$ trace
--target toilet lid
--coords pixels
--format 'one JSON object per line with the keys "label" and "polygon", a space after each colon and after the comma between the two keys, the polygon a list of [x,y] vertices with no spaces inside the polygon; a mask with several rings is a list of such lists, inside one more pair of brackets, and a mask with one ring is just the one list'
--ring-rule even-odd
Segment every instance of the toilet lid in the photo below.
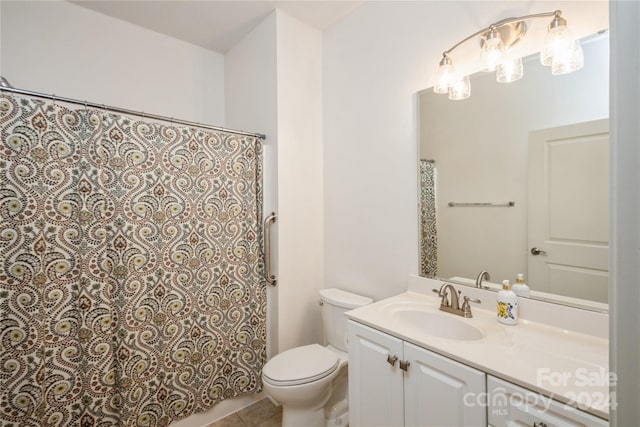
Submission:
{"label": "toilet lid", "polygon": [[317,344],[312,344],[291,349],[281,353],[272,358],[263,368],[263,375],[265,380],[272,384],[285,385],[294,385],[307,383],[324,377],[336,370],[339,364],[339,358],[335,353]]}

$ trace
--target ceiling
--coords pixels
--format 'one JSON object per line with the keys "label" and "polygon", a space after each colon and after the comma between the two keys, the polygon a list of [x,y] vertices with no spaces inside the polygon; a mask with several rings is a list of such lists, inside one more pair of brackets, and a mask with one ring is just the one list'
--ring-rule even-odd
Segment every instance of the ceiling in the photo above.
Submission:
{"label": "ceiling", "polygon": [[107,1],[103,0],[92,1],[77,0],[71,2],[75,4],[190,43],[224,54],[247,34],[268,15],[277,8],[306,23],[320,30],[324,30],[335,23],[362,4],[366,0],[333,0],[317,1],[309,0],[269,1],[265,0],[259,1],[241,0],[229,1],[207,0],[173,0],[169,1],[149,0],[134,0],[130,1],[114,0]]}

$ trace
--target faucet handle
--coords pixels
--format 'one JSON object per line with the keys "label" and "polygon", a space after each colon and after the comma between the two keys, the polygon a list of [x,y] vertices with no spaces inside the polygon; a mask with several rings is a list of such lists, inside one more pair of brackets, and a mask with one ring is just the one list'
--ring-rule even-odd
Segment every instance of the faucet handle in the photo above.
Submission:
{"label": "faucet handle", "polygon": [[436,289],[432,289],[432,292],[437,293],[439,297],[443,298],[441,300],[441,307],[449,307],[449,303],[447,295],[447,292],[441,293],[442,287],[440,290]]}
{"label": "faucet handle", "polygon": [[473,317],[471,310],[470,303],[470,302],[477,303],[481,303],[481,300],[468,297],[469,296],[464,296],[463,299],[463,303],[461,308],[463,312],[463,316],[466,318],[470,318]]}

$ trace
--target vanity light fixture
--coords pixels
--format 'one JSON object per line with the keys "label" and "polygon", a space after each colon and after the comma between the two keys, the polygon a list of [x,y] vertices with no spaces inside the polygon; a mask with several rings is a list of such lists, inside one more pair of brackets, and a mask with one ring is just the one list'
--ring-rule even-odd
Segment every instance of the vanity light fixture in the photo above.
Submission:
{"label": "vanity light fixture", "polygon": [[515,58],[517,59],[508,58],[497,66],[496,74],[496,78],[497,82],[502,83],[507,83],[519,80],[523,77],[523,65],[522,58]]}
{"label": "vanity light fixture", "polygon": [[454,82],[456,78],[456,74],[452,62],[449,57],[447,53],[444,53],[442,58],[439,64],[438,73],[438,78],[434,87],[434,92],[442,94],[443,93],[448,93]]}
{"label": "vanity light fixture", "polygon": [[480,59],[484,67],[484,71],[491,72],[495,71],[499,64],[500,64],[504,61],[505,53],[505,48],[500,34],[493,25],[483,38]]}
{"label": "vanity light fixture", "polygon": [[511,56],[509,49],[522,39],[526,33],[527,27],[526,21],[538,18],[552,17],[540,54],[541,63],[546,66],[550,66],[553,75],[567,74],[582,68],[584,64],[584,56],[579,41],[574,38],[567,27],[567,22],[561,15],[561,10],[529,15],[501,20],[482,29],[462,40],[443,53],[439,66],[434,87],[434,93],[449,93],[449,99],[456,100],[469,98],[471,92],[469,77],[457,75],[450,54],[456,48],[471,39],[479,37],[481,48],[480,60],[484,71],[496,71],[496,81],[502,83],[513,82],[523,77],[523,71],[522,58]]}
{"label": "vanity light fixture", "polygon": [[460,100],[468,98],[470,95],[470,79],[468,75],[460,76],[455,79],[451,85],[449,89],[449,99],[454,100]]}

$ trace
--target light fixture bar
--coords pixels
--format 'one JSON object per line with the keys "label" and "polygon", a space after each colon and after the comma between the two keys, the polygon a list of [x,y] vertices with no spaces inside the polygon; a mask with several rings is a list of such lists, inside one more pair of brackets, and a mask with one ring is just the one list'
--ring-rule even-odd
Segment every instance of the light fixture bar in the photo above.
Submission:
{"label": "light fixture bar", "polygon": [[441,94],[448,93],[451,100],[461,100],[469,98],[471,91],[469,77],[456,74],[450,54],[461,45],[474,38],[479,37],[481,50],[480,59],[483,71],[492,72],[496,71],[496,80],[500,83],[508,83],[516,81],[523,77],[522,58],[514,57],[514,53],[510,49],[524,37],[527,31],[527,21],[539,18],[553,18],[548,26],[547,33],[540,55],[541,63],[546,66],[550,66],[553,75],[567,74],[581,69],[584,64],[584,57],[582,49],[578,40],[574,39],[560,10],[551,11],[503,19],[477,31],[460,41],[444,52],[437,71],[434,92]]}
{"label": "light fixture bar", "polygon": [[561,10],[555,10],[557,11],[540,13],[522,16],[523,17],[508,18],[498,21],[476,32],[462,40],[457,43],[447,50],[443,52],[443,56],[450,54],[451,52],[464,43],[469,40],[488,32],[493,29],[502,26],[515,23],[526,21],[531,19],[548,17],[555,16],[559,17],[561,14]]}

